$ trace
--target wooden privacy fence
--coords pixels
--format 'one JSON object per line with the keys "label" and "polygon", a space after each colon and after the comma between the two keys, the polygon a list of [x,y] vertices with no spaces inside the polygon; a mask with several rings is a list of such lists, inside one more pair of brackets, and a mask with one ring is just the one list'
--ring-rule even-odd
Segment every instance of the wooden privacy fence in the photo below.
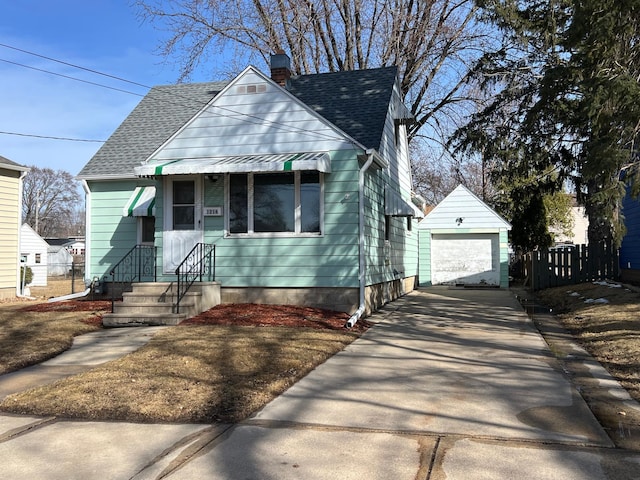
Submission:
{"label": "wooden privacy fence", "polygon": [[530,286],[534,291],[557,286],[570,285],[605,279],[617,280],[619,276],[619,253],[617,248],[610,244],[585,245],[583,244],[558,247],[530,252],[525,255],[524,263],[526,284]]}

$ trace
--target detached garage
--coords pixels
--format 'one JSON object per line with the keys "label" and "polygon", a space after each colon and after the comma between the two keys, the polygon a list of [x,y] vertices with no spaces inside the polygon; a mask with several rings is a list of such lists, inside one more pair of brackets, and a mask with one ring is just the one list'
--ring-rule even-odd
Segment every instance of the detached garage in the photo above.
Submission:
{"label": "detached garage", "polygon": [[464,186],[460,185],[429,213],[418,225],[420,245],[419,286],[446,285],[508,287],[508,232],[511,228],[510,224]]}

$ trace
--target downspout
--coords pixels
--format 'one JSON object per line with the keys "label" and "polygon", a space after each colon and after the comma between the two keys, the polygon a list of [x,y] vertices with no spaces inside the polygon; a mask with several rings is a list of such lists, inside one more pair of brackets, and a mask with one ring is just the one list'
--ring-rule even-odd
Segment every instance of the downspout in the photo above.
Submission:
{"label": "downspout", "polygon": [[[17,227],[18,235],[18,254],[17,258],[16,293],[16,297],[20,298],[35,299],[35,297],[25,296],[23,293],[23,286],[21,280],[22,275],[21,274],[22,269],[21,258],[21,237],[22,215],[23,184],[23,180],[29,170],[20,172],[18,184],[18,191],[19,206]],[[26,275],[26,264],[25,266],[25,277]]]}
{"label": "downspout", "polygon": [[86,180],[80,180],[85,194],[85,237],[84,280],[85,286],[90,284],[92,278],[89,271],[91,264],[90,234],[91,230],[91,191]]}
{"label": "downspout", "polygon": [[364,204],[365,200],[364,190],[365,180],[365,174],[372,164],[374,160],[374,150],[367,150],[367,159],[365,163],[359,170],[359,260],[359,306],[355,313],[351,315],[345,325],[346,328],[352,328],[355,324],[362,316],[365,310],[366,267],[365,246]]}

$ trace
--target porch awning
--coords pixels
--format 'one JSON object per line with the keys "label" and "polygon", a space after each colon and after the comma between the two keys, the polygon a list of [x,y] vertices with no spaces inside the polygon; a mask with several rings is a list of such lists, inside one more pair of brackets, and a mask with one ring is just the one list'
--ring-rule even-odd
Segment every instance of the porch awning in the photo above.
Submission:
{"label": "porch awning", "polygon": [[416,211],[417,209],[412,205],[405,201],[398,192],[386,186],[385,191],[385,215],[400,217],[410,217],[417,216]]}
{"label": "porch awning", "polygon": [[152,186],[145,186],[141,187],[136,187],[133,193],[129,199],[123,210],[123,216],[131,217],[132,216],[155,216],[155,199],[156,189]]}
{"label": "porch awning", "polygon": [[330,156],[325,152],[269,155],[249,155],[188,159],[152,161],[137,167],[134,170],[135,174],[142,177],[181,174],[210,174],[233,173],[266,172],[295,171],[304,171],[313,170],[327,173],[331,172]]}

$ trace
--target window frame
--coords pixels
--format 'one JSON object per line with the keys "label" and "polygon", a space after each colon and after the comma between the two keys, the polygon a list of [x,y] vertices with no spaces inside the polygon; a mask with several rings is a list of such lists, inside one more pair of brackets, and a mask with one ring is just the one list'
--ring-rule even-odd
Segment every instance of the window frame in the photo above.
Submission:
{"label": "window frame", "polygon": [[202,231],[203,225],[202,218],[202,191],[203,189],[201,176],[195,175],[180,176],[169,176],[164,179],[164,190],[165,194],[163,203],[164,205],[163,221],[168,231],[174,231],[174,220],[173,216],[174,198],[173,185],[175,181],[193,181],[195,190],[194,219],[194,230],[180,230],[183,231]]}
{"label": "window frame", "polygon": [[[229,173],[225,174],[225,211],[229,213],[225,216],[224,233],[225,237],[236,238],[249,237],[253,238],[296,237],[311,237],[316,238],[324,236],[324,173],[319,171],[299,171],[283,172],[280,171],[276,172],[247,172]],[[280,174],[287,173],[293,174],[294,178],[294,231],[288,232],[255,232],[254,227],[254,175],[261,175]],[[309,172],[317,173],[320,187],[319,194],[319,232],[302,232],[301,179],[301,174]],[[230,232],[231,190],[231,175],[245,175],[247,179],[247,232]]]}
{"label": "window frame", "polygon": [[[156,218],[152,216],[148,216],[144,217],[138,217],[137,228],[137,244],[142,245],[155,245],[155,226]],[[145,222],[152,218],[153,218],[154,226],[154,239],[148,241],[144,239],[145,226]]]}

